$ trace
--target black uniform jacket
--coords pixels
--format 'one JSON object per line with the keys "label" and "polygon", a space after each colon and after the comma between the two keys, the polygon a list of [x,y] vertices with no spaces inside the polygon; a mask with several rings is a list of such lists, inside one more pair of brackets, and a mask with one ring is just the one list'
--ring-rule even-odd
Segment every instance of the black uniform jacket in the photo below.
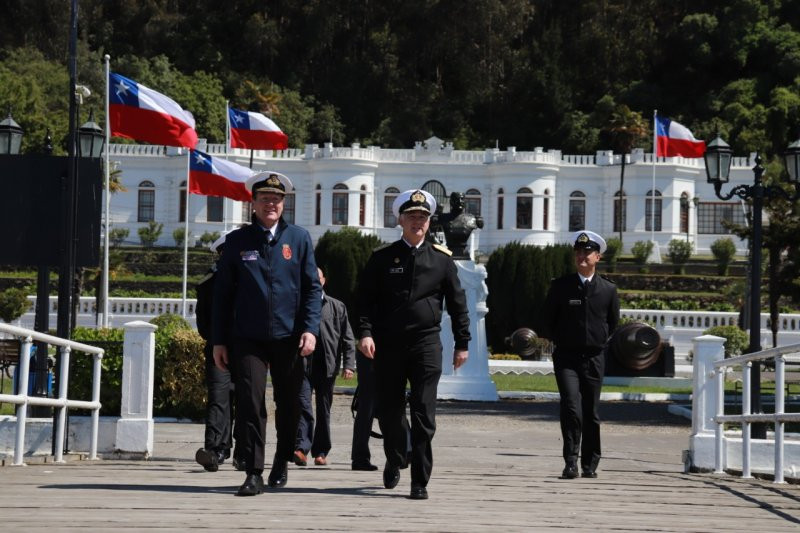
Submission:
{"label": "black uniform jacket", "polygon": [[412,248],[401,239],[391,244],[375,250],[364,269],[359,289],[359,338],[376,336],[406,342],[439,332],[441,328],[443,301],[451,318],[456,350],[466,350],[470,339],[468,310],[465,295],[458,279],[457,268],[449,254],[424,241],[419,248]]}
{"label": "black uniform jacket", "polygon": [[615,284],[597,274],[593,276],[592,281],[584,288],[577,273],[573,273],[552,281],[540,316],[542,317],[537,334],[554,342],[556,346],[556,355],[560,353],[591,356],[598,355],[617,326],[619,318],[619,301]]}
{"label": "black uniform jacket", "polygon": [[322,290],[317,271],[311,238],[305,229],[287,223],[280,218],[273,243],[268,243],[266,234],[259,224],[251,224],[227,234],[224,250],[219,261],[214,290],[214,300],[212,318],[212,336],[214,344],[230,344],[231,337],[259,341],[272,341],[307,332],[319,336],[319,328]]}
{"label": "black uniform jacket", "polygon": [[213,292],[216,273],[216,263],[204,277],[196,287],[196,294],[197,298],[195,310],[197,330],[203,339],[207,341],[211,340],[212,322]]}

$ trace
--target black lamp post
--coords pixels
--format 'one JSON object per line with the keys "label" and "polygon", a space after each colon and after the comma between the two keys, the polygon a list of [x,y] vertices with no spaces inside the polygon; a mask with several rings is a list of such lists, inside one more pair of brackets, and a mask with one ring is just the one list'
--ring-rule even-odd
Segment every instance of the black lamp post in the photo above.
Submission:
{"label": "black lamp post", "polygon": [[77,145],[79,157],[86,157],[97,158],[101,156],[105,140],[104,130],[94,121],[94,111],[91,109],[88,121],[81,126],[78,130],[78,143]]}
{"label": "black lamp post", "polygon": [[[721,194],[721,188],[724,183],[728,183],[732,156],[732,149],[718,135],[708,146],[704,156],[708,183],[713,184],[717,197],[724,201],[730,200],[733,196],[752,201],[752,223],[750,283],[750,325],[748,353],[753,353],[761,350],[760,341],[760,306],[762,227],[762,214],[764,198],[783,197],[793,202],[800,198],[798,171],[800,160],[800,139],[791,144],[784,155],[790,182],[794,184],[795,191],[792,196],[778,186],[763,186],[762,179],[764,169],[760,155],[756,154],[755,163],[753,168],[754,180],[753,185],[737,185],[726,195]],[[754,413],[761,413],[760,374],[760,362],[753,362],[752,371],[751,406]],[[762,423],[752,425],[753,438],[766,439],[766,425]]]}
{"label": "black lamp post", "polygon": [[23,135],[23,130],[13,119],[9,110],[7,118],[0,122],[0,154],[8,154],[10,155],[19,154]]}

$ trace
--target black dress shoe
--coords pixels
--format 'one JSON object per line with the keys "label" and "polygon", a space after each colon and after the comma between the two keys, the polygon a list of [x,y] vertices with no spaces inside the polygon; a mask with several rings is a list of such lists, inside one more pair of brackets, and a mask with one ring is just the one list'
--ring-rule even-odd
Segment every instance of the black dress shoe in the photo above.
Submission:
{"label": "black dress shoe", "polygon": [[195,459],[198,464],[202,465],[205,470],[209,472],[214,472],[218,471],[219,461],[217,453],[209,449],[201,448],[196,451]]}
{"label": "black dress shoe", "polygon": [[385,488],[392,489],[396,487],[400,479],[400,471],[398,467],[394,467],[387,463],[384,469],[383,474],[383,480]]}
{"label": "black dress shoe", "polygon": [[287,474],[288,470],[287,465],[287,461],[283,460],[274,460],[272,468],[268,477],[268,486],[271,488],[279,488],[284,487],[287,483],[288,478]]}
{"label": "black dress shoe", "polygon": [[254,496],[263,493],[264,487],[262,476],[258,474],[252,474],[247,476],[245,481],[238,490],[236,494],[238,496]]}
{"label": "black dress shoe", "polygon": [[351,469],[355,471],[375,471],[379,468],[377,466],[369,462],[355,462],[351,464]]}
{"label": "black dress shoe", "polygon": [[428,499],[428,494],[426,488],[422,486],[418,485],[412,485],[410,492],[410,499],[414,499],[419,500]]}
{"label": "black dress shoe", "polygon": [[563,471],[562,472],[561,479],[574,479],[578,477],[578,472],[577,465],[573,463],[567,463]]}
{"label": "black dress shoe", "polygon": [[232,460],[232,465],[236,471],[244,471],[246,470],[245,461],[234,456]]}
{"label": "black dress shoe", "polygon": [[587,469],[583,469],[581,476],[583,478],[597,478],[597,473],[593,470]]}

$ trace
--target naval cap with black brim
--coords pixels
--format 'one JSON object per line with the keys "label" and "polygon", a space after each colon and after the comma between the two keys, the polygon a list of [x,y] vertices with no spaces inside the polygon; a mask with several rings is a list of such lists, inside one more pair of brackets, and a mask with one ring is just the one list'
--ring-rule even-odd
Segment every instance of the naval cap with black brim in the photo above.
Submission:
{"label": "naval cap with black brim", "polygon": [[433,196],[426,191],[418,189],[404,191],[395,198],[392,207],[393,213],[397,218],[401,214],[409,212],[418,211],[430,215],[436,210],[437,203]]}
{"label": "naval cap with black brim", "polygon": [[605,252],[607,246],[605,240],[597,233],[587,230],[582,230],[574,233],[572,237],[573,247],[575,249],[583,249],[600,252],[601,254]]}
{"label": "naval cap with black brim", "polygon": [[254,197],[258,192],[264,192],[284,195],[293,190],[293,186],[291,180],[283,174],[272,171],[264,171],[254,174],[246,180],[245,185]]}

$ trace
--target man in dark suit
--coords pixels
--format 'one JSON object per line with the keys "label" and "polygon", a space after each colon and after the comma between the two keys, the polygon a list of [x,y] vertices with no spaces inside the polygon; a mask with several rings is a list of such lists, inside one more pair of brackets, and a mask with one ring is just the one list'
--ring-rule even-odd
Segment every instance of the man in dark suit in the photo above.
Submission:
{"label": "man in dark suit", "polygon": [[577,271],[552,281],[543,307],[539,335],[554,342],[553,364],[560,396],[560,416],[565,466],[562,473],[563,479],[575,479],[578,475],[577,463],[580,451],[582,477],[597,478],[596,470],[601,456],[600,423],[598,408],[604,373],[604,349],[619,320],[619,301],[615,284],[596,273],[596,266],[606,248],[605,240],[594,232],[583,230],[573,234],[574,259]]}
{"label": "man in dark suit", "polygon": [[435,410],[438,384],[442,369],[442,348],[440,337],[443,304],[447,305],[455,341],[452,363],[456,369],[468,358],[469,320],[466,299],[457,275],[457,268],[448,249],[424,240],[430,224],[429,218],[436,206],[434,198],[426,191],[412,190],[399,194],[392,206],[402,228],[402,239],[373,251],[364,270],[359,288],[359,350],[368,358],[375,360],[377,411],[384,444],[386,463],[383,474],[384,487],[391,489],[399,482],[401,468],[407,468],[406,384],[410,382],[411,448],[411,499],[426,499],[428,495],[426,487],[432,471],[432,441],[435,431]]}
{"label": "man in dark suit", "polygon": [[[309,450],[314,458],[314,464],[320,466],[327,464],[327,456],[331,448],[330,416],[335,380],[341,366],[343,379],[352,379],[355,365],[355,344],[345,304],[323,292],[319,338],[313,355],[303,360],[308,363],[299,398],[301,413],[299,421],[293,462],[299,466],[306,466]],[[312,390],[315,397],[316,411],[316,426],[311,403]],[[318,268],[319,280],[324,289],[325,279],[322,270]]]}
{"label": "man in dark suit", "polygon": [[267,410],[265,404],[266,372],[269,367],[276,406],[277,445],[268,482],[270,488],[284,487],[287,481],[287,464],[293,455],[299,410],[298,396],[303,377],[303,365],[300,359],[314,353],[319,328],[322,294],[310,236],[306,230],[285,222],[282,217],[285,193],[293,188],[287,176],[268,171],[255,174],[246,183],[253,195],[254,223],[227,234],[214,293],[213,333],[215,364],[223,370],[232,360],[237,370],[237,424],[241,424],[242,450],[247,476],[236,495],[250,496],[262,493]]}

